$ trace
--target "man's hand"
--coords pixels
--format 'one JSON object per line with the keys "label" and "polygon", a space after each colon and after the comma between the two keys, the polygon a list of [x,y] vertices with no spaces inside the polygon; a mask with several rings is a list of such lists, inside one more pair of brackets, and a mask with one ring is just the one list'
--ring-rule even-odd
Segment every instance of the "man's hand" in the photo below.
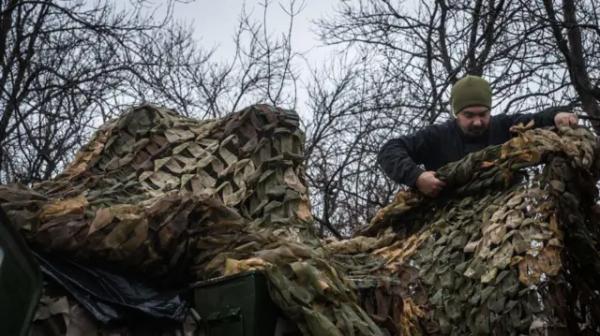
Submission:
{"label": "man's hand", "polygon": [[565,112],[560,112],[556,114],[554,118],[554,122],[556,127],[564,126],[568,126],[572,127],[577,125],[578,121],[578,120],[577,116],[573,113]]}
{"label": "man's hand", "polygon": [[420,192],[430,197],[437,197],[446,184],[435,176],[435,172],[431,171],[425,171],[419,175],[416,182],[416,186]]}

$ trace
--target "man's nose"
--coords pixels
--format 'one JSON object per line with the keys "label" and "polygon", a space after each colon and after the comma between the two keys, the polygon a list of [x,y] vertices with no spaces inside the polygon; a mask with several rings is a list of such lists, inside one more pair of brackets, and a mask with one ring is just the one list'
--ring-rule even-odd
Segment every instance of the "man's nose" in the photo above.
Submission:
{"label": "man's nose", "polygon": [[481,126],[482,124],[482,120],[479,118],[475,118],[473,121],[473,126]]}

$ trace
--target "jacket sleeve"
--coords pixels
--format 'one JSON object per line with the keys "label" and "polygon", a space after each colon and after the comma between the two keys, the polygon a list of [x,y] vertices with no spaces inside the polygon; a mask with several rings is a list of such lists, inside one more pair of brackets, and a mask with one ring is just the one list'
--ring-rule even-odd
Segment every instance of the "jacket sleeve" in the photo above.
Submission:
{"label": "jacket sleeve", "polygon": [[555,115],[558,113],[558,110],[549,109],[544,111],[536,113],[526,114],[520,114],[506,115],[509,119],[510,126],[519,124],[520,123],[527,124],[529,121],[534,120],[534,127],[540,127],[553,126],[555,125],[554,120]]}
{"label": "jacket sleeve", "polygon": [[383,171],[393,180],[398,183],[414,187],[418,177],[424,170],[417,165],[423,163],[425,155],[432,152],[430,152],[439,137],[439,129],[435,126],[430,126],[414,134],[393,139],[384,144],[378,153],[377,160]]}

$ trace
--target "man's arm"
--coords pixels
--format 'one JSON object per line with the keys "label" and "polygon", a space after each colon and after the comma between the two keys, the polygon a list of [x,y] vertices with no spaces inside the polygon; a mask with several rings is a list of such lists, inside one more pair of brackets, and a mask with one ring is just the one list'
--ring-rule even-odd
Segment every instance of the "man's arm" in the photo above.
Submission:
{"label": "man's arm", "polygon": [[380,166],[387,175],[389,177],[396,182],[401,184],[405,184],[415,188],[418,177],[425,171],[417,165],[423,163],[424,155],[430,154],[433,145],[439,137],[439,126],[430,126],[414,134],[400,137],[389,141],[383,145],[378,155],[377,160]]}
{"label": "man's arm", "polygon": [[417,179],[420,174],[424,172],[413,159],[409,153],[412,151],[408,148],[414,147],[415,140],[408,136],[393,139],[384,144],[377,156],[377,160],[380,166],[389,178],[400,184],[405,184],[414,188]]}

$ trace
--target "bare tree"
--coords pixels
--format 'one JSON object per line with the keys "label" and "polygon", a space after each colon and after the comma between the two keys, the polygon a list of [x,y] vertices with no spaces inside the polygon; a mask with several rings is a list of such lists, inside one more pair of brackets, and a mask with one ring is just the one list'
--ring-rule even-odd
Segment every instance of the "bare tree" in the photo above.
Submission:
{"label": "bare tree", "polygon": [[292,108],[296,106],[296,85],[297,75],[294,66],[295,53],[292,48],[291,39],[294,19],[303,8],[303,2],[292,0],[279,8],[289,16],[288,26],[285,32],[273,36],[268,27],[269,15],[272,5],[270,1],[263,1],[257,5],[262,11],[260,16],[245,8],[241,12],[233,40],[235,50],[230,59],[220,60],[215,59],[214,50],[202,50],[194,42],[189,28],[175,25],[146,37],[140,36],[140,49],[129,63],[138,65],[135,76],[130,84],[130,91],[122,93],[128,96],[133,102],[140,99],[171,106],[186,115],[201,118],[217,118],[249,104],[262,102]]}
{"label": "bare tree", "polygon": [[379,74],[363,70],[372,62],[367,56],[336,61],[332,64],[314,70],[313,79],[308,88],[309,101],[308,106],[312,114],[306,125],[307,137],[306,151],[307,159],[307,172],[316,223],[321,234],[332,234],[338,237],[347,236],[371,217],[378,208],[384,205],[393,194],[396,187],[382,176],[378,171],[374,158],[377,152],[379,140],[387,134],[389,127],[405,127],[404,120],[396,118],[392,112],[397,106],[387,100],[389,87],[387,82],[378,80]]}
{"label": "bare tree", "polygon": [[295,17],[301,12],[304,6],[304,1],[290,0],[285,8],[280,4],[281,9],[288,15],[289,19],[287,29],[276,37],[270,32],[268,24],[268,12],[272,1],[265,0],[258,3],[262,10],[262,21],[251,20],[252,15],[244,9],[241,14],[238,27],[235,34],[236,54],[229,70],[230,78],[230,92],[227,98],[234,103],[228,110],[235,110],[241,106],[249,103],[262,102],[274,105],[295,108],[297,104],[296,89],[297,74],[294,68],[294,59],[296,55],[292,48],[291,39]]}
{"label": "bare tree", "polygon": [[[600,63],[597,59],[597,52],[600,48],[600,23],[598,19],[600,12],[599,5],[593,1],[584,1],[562,0],[562,6],[558,9],[553,1],[543,0],[544,15],[538,13],[538,18],[551,30],[554,41],[553,48],[559,51],[562,57],[563,66],[568,70],[569,82],[577,93],[582,105],[582,109],[592,117],[600,118],[600,88],[599,84],[600,78],[598,73]],[[600,123],[594,121],[593,126],[600,131]],[[536,8],[531,11],[537,14]]]}
{"label": "bare tree", "polygon": [[110,109],[110,99],[126,81],[134,64],[127,63],[125,56],[137,50],[137,36],[151,33],[165,23],[141,14],[141,7],[136,6],[124,11],[117,11],[111,3],[102,0],[90,6],[83,1],[39,1],[7,0],[1,2],[0,55],[0,108],[3,112],[0,118],[0,182],[16,180],[26,183],[50,177],[70,156],[74,147],[78,146],[94,124],[96,111]]}
{"label": "bare tree", "polygon": [[[387,70],[386,75],[389,81],[404,83],[405,92],[398,90],[395,95],[403,98],[406,109],[417,110],[425,124],[449,117],[449,87],[464,74],[484,74],[491,79],[495,94],[496,105],[503,112],[521,112],[530,111],[544,105],[549,105],[564,93],[556,91],[565,88],[560,60],[535,43],[541,37],[547,38],[543,26],[537,20],[531,20],[525,4],[518,1],[479,0],[475,1],[419,1],[413,9],[400,2],[394,4],[389,0],[359,1],[342,3],[335,18],[320,21],[322,39],[327,43],[363,47],[367,45],[378,54]],[[553,82],[549,86],[548,79]]]}
{"label": "bare tree", "polygon": [[294,57],[290,39],[294,18],[302,8],[302,3],[292,0],[283,8],[290,17],[289,30],[278,37],[271,36],[267,27],[268,0],[262,3],[263,15],[262,22],[246,12],[242,13],[235,40],[237,51],[231,61],[214,60],[214,51],[198,47],[192,37],[191,28],[176,24],[170,17],[170,10],[175,0],[167,2],[167,15],[156,18],[147,1],[136,1],[118,10],[114,1],[102,0],[91,5],[84,1],[44,1],[1,0],[0,47],[0,111],[0,183],[15,181],[29,183],[49,178],[70,160],[74,152],[101,122],[113,117],[127,106],[144,102],[152,102],[172,107],[184,114],[199,117],[219,117],[246,104],[263,101],[278,105],[296,105]]}
{"label": "bare tree", "polygon": [[[597,116],[598,60],[593,56],[599,48],[598,5],[593,1],[578,1],[564,0],[560,9],[556,9],[556,2],[546,1],[539,3],[520,0],[444,0],[409,2],[386,0],[357,0],[340,2],[335,15],[318,20],[322,40],[364,60],[361,65],[347,64],[355,72],[348,78],[339,75],[334,89],[324,90],[317,84],[311,99],[315,116],[312,121],[309,148],[312,156],[311,187],[318,192],[316,207],[321,226],[345,235],[358,220],[367,221],[375,203],[385,204],[395,188],[386,179],[376,180],[372,176],[383,176],[375,167],[375,155],[385,140],[451,117],[449,90],[455,81],[466,74],[483,75],[490,79],[494,93],[494,113],[513,113],[534,112],[557,106],[575,107],[580,104],[589,115]],[[324,83],[330,76],[321,69],[314,83]],[[372,165],[369,169],[354,164],[359,159]],[[341,218],[339,214],[352,214],[351,220]],[[329,138],[318,134],[337,134]],[[360,129],[346,126],[361,125]]]}

